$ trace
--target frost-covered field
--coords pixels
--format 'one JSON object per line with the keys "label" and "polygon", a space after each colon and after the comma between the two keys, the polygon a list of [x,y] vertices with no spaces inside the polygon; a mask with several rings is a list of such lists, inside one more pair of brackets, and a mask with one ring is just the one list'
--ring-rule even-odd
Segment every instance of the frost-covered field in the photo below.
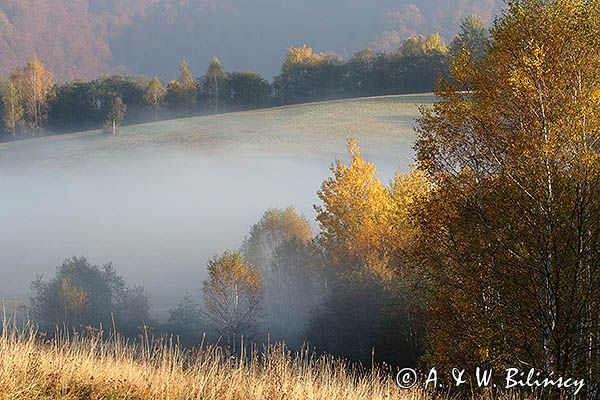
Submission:
{"label": "frost-covered field", "polygon": [[317,202],[316,192],[334,158],[345,157],[345,142],[348,137],[358,137],[368,158],[376,162],[384,179],[390,179],[396,169],[407,170],[412,160],[413,128],[419,105],[433,102],[432,96],[414,95],[319,103],[240,113],[184,119],[126,127],[116,136],[106,136],[98,131],[0,144],[0,255],[0,297],[26,296],[28,283],[38,274],[50,274],[65,257],[84,254],[92,263],[100,264],[111,260],[127,280],[142,283],[151,294],[155,311],[163,311],[188,291],[198,293],[207,257],[226,248],[237,248],[250,227],[267,208],[292,205],[313,219],[312,205]]}

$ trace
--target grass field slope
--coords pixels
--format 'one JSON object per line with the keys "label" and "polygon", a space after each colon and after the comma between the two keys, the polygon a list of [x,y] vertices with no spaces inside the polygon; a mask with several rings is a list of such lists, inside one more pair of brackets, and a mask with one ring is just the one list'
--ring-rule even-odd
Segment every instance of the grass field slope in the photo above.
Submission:
{"label": "grass field slope", "polygon": [[181,119],[123,127],[118,135],[111,136],[96,131],[27,140],[0,144],[0,167],[5,168],[14,163],[23,162],[20,166],[49,162],[52,167],[59,165],[76,165],[80,161],[88,161],[151,146],[188,148],[205,153],[219,154],[234,150],[245,155],[252,152],[267,153],[274,156],[327,156],[343,152],[343,145],[348,137],[359,137],[365,148],[375,154],[391,154],[398,150],[402,155],[409,155],[415,118],[419,115],[418,106],[433,102],[433,95],[403,95],[313,103],[260,110]]}

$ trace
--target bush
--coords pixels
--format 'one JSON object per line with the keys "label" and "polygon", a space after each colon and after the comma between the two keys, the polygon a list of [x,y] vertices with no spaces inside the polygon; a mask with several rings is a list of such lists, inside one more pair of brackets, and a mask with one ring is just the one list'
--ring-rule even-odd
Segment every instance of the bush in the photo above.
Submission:
{"label": "bush", "polygon": [[73,257],[64,261],[57,269],[56,275],[47,282],[41,276],[31,283],[31,287],[34,293],[30,301],[31,315],[38,324],[41,330],[51,334],[57,329],[79,330],[91,326],[115,327],[120,333],[131,336],[137,332],[139,326],[148,319],[149,309],[149,300],[141,286],[128,286],[122,277],[118,275],[111,262],[100,267],[91,264],[84,258]]}

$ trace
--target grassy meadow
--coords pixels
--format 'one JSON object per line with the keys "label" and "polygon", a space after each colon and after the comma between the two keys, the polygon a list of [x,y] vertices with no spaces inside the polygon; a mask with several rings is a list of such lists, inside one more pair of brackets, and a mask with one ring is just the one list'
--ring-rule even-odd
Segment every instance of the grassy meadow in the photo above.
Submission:
{"label": "grassy meadow", "polygon": [[[378,155],[397,156],[412,156],[413,129],[421,105],[434,103],[433,94],[391,96],[320,102],[249,111],[170,120],[122,127],[117,135],[111,136],[98,131],[94,131],[0,143],[0,166],[6,167],[12,164],[30,164],[32,155],[36,155],[33,166],[46,165],[50,167],[77,167],[96,159],[108,161],[120,154],[151,148],[166,149],[189,149],[206,156],[219,156],[233,151],[240,155],[259,153],[274,156],[313,157],[325,157],[330,161],[331,155],[343,154],[347,137],[358,137],[365,148]],[[399,150],[400,154],[392,153]]]}

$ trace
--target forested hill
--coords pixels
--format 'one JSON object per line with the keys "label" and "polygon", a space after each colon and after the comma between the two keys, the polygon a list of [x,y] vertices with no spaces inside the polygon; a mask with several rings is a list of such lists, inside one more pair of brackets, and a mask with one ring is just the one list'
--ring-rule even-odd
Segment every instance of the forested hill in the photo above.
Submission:
{"label": "forested hill", "polygon": [[118,72],[130,74],[158,75],[163,78],[174,75],[181,59],[186,57],[191,65],[206,65],[213,55],[219,57],[230,70],[253,70],[269,77],[279,73],[280,61],[288,47],[307,43],[319,51],[333,51],[345,57],[360,49],[371,47],[377,50],[393,49],[410,35],[438,32],[448,41],[455,35],[462,16],[477,14],[487,23],[502,4],[502,0],[411,0],[302,0],[259,0],[255,1],[227,0],[0,0],[0,73],[5,75],[35,55],[42,59],[54,73],[56,80],[91,79],[103,74]]}

